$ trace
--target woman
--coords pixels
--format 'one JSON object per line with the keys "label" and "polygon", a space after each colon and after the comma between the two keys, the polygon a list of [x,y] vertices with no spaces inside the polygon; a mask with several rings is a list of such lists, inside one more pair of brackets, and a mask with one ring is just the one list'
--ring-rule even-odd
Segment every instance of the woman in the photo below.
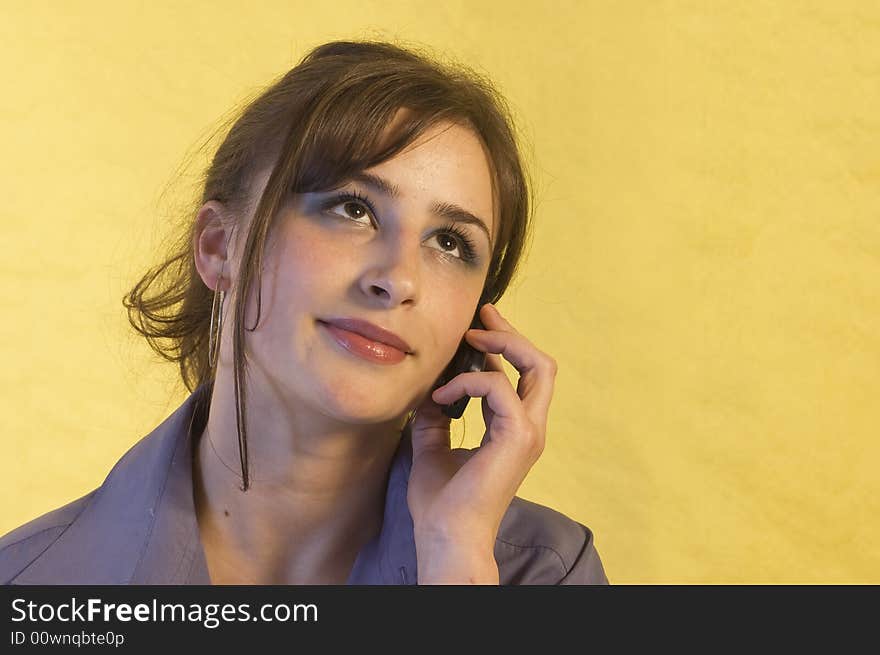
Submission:
{"label": "woman", "polygon": [[[163,356],[177,362],[191,396],[168,419],[129,451],[95,491],[8,534],[0,542],[0,575],[6,583],[93,584],[591,584],[608,583],[588,528],[550,509],[514,496],[542,449],[557,365],[494,308],[516,270],[528,230],[529,190],[507,109],[490,84],[472,72],[387,43],[335,42],[318,47],[245,109],[220,146],[207,172],[203,195],[176,253],[142,279],[125,300],[133,324]],[[479,449],[451,449],[449,404],[480,396],[486,431]],[[148,298],[146,291],[169,268],[173,275],[165,288]],[[502,356],[520,372],[516,390],[502,371]],[[485,364],[470,370],[455,356],[469,353]]]}

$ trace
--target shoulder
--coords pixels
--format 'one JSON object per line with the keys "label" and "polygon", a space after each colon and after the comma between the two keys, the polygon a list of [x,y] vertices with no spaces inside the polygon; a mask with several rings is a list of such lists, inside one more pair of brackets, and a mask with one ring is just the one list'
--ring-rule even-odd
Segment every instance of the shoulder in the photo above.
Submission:
{"label": "shoulder", "polygon": [[97,488],[87,494],[58,508],[48,512],[12,530],[0,538],[0,584],[8,584],[25,569],[59,538],[89,504],[97,490]]}
{"label": "shoulder", "polygon": [[502,521],[495,544],[495,557],[499,567],[500,583],[504,585],[533,585],[556,584],[588,585],[609,584],[607,577],[595,546],[593,533],[588,527],[551,508],[515,496]]}

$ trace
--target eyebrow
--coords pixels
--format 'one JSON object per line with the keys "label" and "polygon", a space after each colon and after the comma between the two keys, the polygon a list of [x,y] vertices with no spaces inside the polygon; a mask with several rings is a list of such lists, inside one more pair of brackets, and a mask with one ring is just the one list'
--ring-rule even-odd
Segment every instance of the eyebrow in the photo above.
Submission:
{"label": "eyebrow", "polygon": [[[430,211],[436,216],[445,218],[455,222],[465,223],[475,225],[484,232],[491,247],[493,246],[491,234],[485,222],[474,214],[454,203],[435,201],[430,207]],[[380,176],[363,171],[351,174],[350,179],[364,184],[372,188],[376,191],[391,198],[399,198],[401,194],[399,187]]]}

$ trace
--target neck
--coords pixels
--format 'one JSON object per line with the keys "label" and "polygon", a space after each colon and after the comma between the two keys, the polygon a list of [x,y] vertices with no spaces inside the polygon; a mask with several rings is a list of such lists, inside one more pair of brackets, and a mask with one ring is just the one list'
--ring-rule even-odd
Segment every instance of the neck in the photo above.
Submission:
{"label": "neck", "polygon": [[361,548],[381,530],[389,470],[400,439],[400,419],[384,424],[345,424],[303,407],[293,409],[256,389],[248,392],[247,405],[249,488],[241,492],[242,481],[232,385],[213,385],[208,421],[200,435],[194,435],[193,479],[197,518],[211,578],[215,583],[264,584],[295,584],[318,578],[335,583],[344,582]]}

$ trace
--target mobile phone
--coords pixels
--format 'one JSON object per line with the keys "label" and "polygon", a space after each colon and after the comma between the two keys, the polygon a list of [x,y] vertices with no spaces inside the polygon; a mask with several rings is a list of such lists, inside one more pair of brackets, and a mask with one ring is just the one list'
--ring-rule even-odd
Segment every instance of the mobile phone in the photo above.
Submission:
{"label": "mobile phone", "polygon": [[[459,348],[447,367],[435,383],[434,389],[441,387],[463,372],[477,372],[485,370],[486,360],[486,353],[473,348],[463,337]],[[451,404],[441,406],[443,413],[451,419],[457,419],[462,416],[470,399],[469,395],[465,395]],[[483,304],[479,304],[470,327],[476,329],[485,329],[479,319],[479,312]]]}

